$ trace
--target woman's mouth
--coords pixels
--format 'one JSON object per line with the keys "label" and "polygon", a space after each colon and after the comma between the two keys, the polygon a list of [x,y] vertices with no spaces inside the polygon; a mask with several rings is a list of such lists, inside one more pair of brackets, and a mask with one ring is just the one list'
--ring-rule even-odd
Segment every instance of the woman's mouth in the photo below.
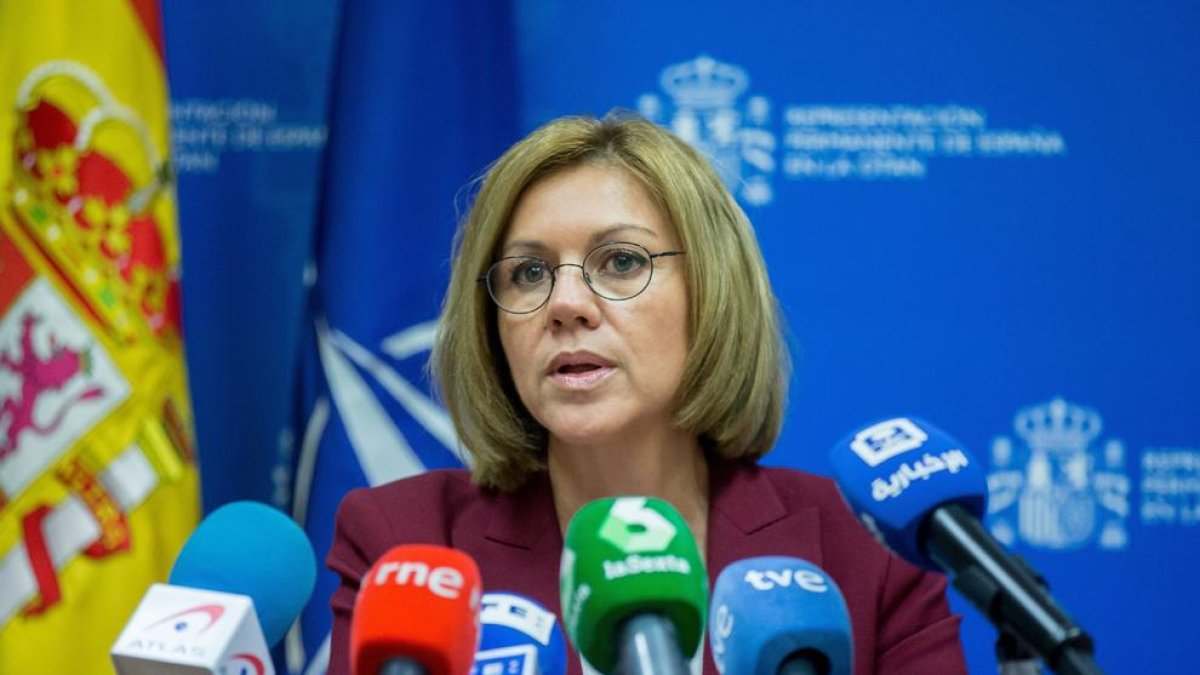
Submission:
{"label": "woman's mouth", "polygon": [[585,389],[596,385],[603,380],[614,371],[614,366],[605,358],[587,352],[562,353],[553,359],[548,370],[548,375],[558,386],[566,389],[575,390]]}
{"label": "woman's mouth", "polygon": [[577,390],[589,388],[597,384],[609,376],[615,369],[611,366],[604,366],[596,364],[578,364],[561,367],[551,373],[550,377],[559,386],[568,389]]}

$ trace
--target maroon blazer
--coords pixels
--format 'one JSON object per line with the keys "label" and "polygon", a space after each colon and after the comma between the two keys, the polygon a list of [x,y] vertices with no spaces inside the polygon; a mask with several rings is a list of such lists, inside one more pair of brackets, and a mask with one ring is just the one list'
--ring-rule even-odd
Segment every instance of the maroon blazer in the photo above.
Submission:
{"label": "maroon blazer", "polygon": [[[856,675],[873,673],[926,675],[966,673],[959,635],[959,617],[949,614],[943,577],[919,570],[887,552],[859,524],[830,480],[788,469],[766,468],[742,462],[724,462],[711,465],[706,564],[711,583],[728,564],[744,558],[767,555],[796,556],[818,565],[832,577],[844,595],[852,621]],[[377,558],[398,544],[425,543],[452,547],[471,555],[480,567],[485,591],[512,591],[537,600],[561,618],[558,582],[562,540],[547,474],[533,475],[517,493],[506,494],[474,486],[465,470],[431,472],[370,489],[355,490],[345,497],[337,513],[335,537],[326,563],[342,580],[332,597],[333,626],[329,674],[349,675],[348,644],[350,622],[359,580]],[[570,675],[582,673],[578,657],[572,650],[568,662]],[[706,645],[704,673],[717,674]]]}

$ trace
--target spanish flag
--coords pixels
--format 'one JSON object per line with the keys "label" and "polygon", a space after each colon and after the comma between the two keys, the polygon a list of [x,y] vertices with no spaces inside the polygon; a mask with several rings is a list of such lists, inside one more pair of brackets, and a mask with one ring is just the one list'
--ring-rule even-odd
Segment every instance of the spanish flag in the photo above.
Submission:
{"label": "spanish flag", "polygon": [[165,579],[175,556],[199,517],[198,478],[193,455],[193,433],[180,331],[179,250],[168,136],[168,98],[157,0],[37,0],[0,3],[0,674],[112,673],[107,652],[150,583]]}

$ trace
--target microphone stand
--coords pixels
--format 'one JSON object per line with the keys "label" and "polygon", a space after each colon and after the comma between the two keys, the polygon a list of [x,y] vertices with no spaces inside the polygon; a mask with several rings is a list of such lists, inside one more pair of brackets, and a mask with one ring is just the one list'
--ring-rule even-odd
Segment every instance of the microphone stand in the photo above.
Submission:
{"label": "microphone stand", "polygon": [[1043,675],[1044,671],[1035,653],[1024,643],[1008,630],[1001,630],[995,644],[995,650],[999,675]]}
{"label": "microphone stand", "polygon": [[387,660],[381,666],[378,675],[427,675],[427,671],[424,666],[415,660],[405,657],[395,657]]}
{"label": "microphone stand", "polygon": [[1054,602],[1045,589],[1045,584],[1021,558],[1006,551],[985,531],[979,521],[960,505],[952,503],[936,509],[925,523],[929,536],[930,556],[944,568],[953,571],[952,585],[1002,631],[1010,631],[1038,653],[1054,672],[1064,675],[1102,675],[1094,660],[1092,639]]}
{"label": "microphone stand", "polygon": [[629,618],[620,628],[618,672],[621,675],[690,675],[690,670],[680,653],[672,624],[659,614],[643,613]]}
{"label": "microphone stand", "polygon": [[778,669],[776,675],[828,675],[830,671],[830,664],[825,655],[816,650],[810,649],[806,649],[790,654]]}

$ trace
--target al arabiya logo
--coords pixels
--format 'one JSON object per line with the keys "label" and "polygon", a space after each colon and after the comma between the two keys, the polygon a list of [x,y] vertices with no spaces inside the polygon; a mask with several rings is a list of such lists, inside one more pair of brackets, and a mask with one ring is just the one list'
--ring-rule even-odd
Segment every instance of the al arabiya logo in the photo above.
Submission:
{"label": "al arabiya logo", "polygon": [[174,634],[180,636],[202,634],[218,622],[225,612],[225,607],[217,604],[208,604],[195,606],[174,613],[147,625],[144,632],[150,632],[165,626]]}
{"label": "al arabiya logo", "polygon": [[1110,438],[1101,442],[1102,418],[1095,410],[1057,398],[1048,402],[1022,409],[1015,415],[1013,427],[1019,442],[1008,436],[999,436],[993,442],[991,450],[992,469],[988,476],[989,500],[988,528],[997,539],[1009,546],[1020,541],[1032,547],[1056,550],[1078,549],[1094,541],[1100,549],[1118,550],[1127,548],[1130,481],[1125,468],[1125,449],[1122,441]]}

